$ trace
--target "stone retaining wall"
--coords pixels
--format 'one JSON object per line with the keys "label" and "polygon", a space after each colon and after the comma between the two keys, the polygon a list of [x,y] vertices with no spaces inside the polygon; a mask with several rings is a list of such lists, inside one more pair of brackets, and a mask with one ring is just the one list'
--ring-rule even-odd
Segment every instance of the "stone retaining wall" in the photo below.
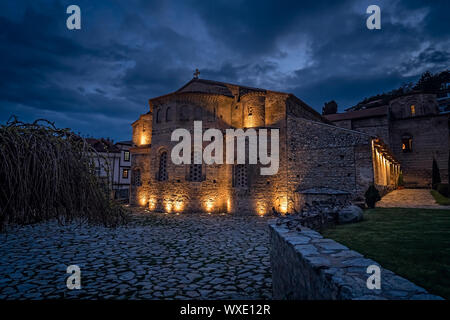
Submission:
{"label": "stone retaining wall", "polygon": [[270,235],[270,248],[273,283],[273,299],[309,300],[322,299],[329,300],[358,299],[410,299],[425,300],[443,299],[437,296],[429,294],[426,290],[399,276],[388,270],[381,268],[381,289],[368,290],[366,283],[371,274],[366,273],[367,267],[371,265],[378,265],[375,261],[365,258],[360,254],[330,239],[323,238],[320,234],[308,228],[304,228],[300,231],[290,230],[284,225],[277,225],[275,219],[269,223]]}

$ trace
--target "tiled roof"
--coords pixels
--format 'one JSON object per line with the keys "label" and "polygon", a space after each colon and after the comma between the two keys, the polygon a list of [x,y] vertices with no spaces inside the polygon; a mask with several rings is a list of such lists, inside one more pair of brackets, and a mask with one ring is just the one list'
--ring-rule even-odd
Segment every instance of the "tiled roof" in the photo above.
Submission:
{"label": "tiled roof", "polygon": [[112,141],[107,140],[103,138],[98,139],[92,138],[87,138],[86,141],[87,142],[98,152],[102,152],[117,153],[121,152],[119,148],[112,143]]}
{"label": "tiled roof", "polygon": [[324,115],[324,117],[330,121],[350,120],[351,119],[366,118],[370,117],[383,116],[387,115],[388,110],[388,106],[380,106],[382,107],[378,107],[367,109],[334,114]]}
{"label": "tiled roof", "polygon": [[192,92],[207,93],[218,94],[233,97],[233,93],[231,92],[230,87],[234,87],[239,88],[239,94],[242,95],[249,92],[265,92],[268,90],[258,88],[254,88],[245,86],[228,83],[217,81],[202,79],[192,79],[192,80],[175,92]]}
{"label": "tiled roof", "polygon": [[151,101],[156,100],[170,96],[174,94],[181,93],[202,93],[223,95],[225,96],[232,97],[234,96],[231,90],[235,88],[239,90],[239,95],[243,95],[250,92],[266,92],[269,90],[259,88],[255,88],[251,87],[216,81],[211,80],[201,79],[194,78],[187,83],[179,89],[174,92],[150,99]]}
{"label": "tiled roof", "polygon": [[127,140],[125,141],[120,141],[115,143],[117,146],[118,144],[125,145],[130,145],[130,146],[132,145],[132,141],[131,140]]}

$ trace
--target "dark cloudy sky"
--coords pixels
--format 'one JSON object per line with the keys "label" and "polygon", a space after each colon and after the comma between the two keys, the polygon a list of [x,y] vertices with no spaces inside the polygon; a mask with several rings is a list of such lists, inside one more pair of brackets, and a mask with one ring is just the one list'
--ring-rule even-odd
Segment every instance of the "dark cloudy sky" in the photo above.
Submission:
{"label": "dark cloudy sky", "polygon": [[[416,1],[412,0],[366,1],[281,1],[247,0],[119,1],[105,0],[85,1],[1,0],[0,7],[0,122],[4,123],[12,113],[27,121],[42,117],[55,121],[58,126],[70,128],[85,135],[110,137],[116,140],[130,139],[131,129],[130,124],[142,113],[147,112],[149,98],[173,91],[191,79],[193,70],[199,67],[202,78],[212,79],[293,93],[319,111],[325,101],[336,100],[341,110],[356,103],[365,97],[395,88],[408,81],[416,81],[422,72],[429,70],[434,73],[450,66],[450,1]],[[66,29],[66,7],[71,4],[80,5],[82,17],[82,29],[76,32]],[[366,9],[371,3],[381,6],[381,30],[367,30],[366,25]]]}

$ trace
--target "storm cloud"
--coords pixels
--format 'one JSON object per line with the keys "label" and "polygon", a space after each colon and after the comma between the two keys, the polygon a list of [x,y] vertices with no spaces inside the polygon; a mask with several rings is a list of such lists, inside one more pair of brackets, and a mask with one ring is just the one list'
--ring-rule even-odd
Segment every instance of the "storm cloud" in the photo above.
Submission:
{"label": "storm cloud", "polygon": [[[450,55],[450,3],[446,1],[287,1],[220,0],[212,1],[189,0],[181,1],[64,1],[51,0],[47,1],[3,1],[0,5],[0,121],[5,122],[12,113],[27,121],[43,117],[55,122],[59,127],[69,127],[82,134],[98,137],[109,137],[119,140],[130,139],[132,122],[148,109],[148,98],[174,91],[192,78],[193,69],[200,68],[202,78],[229,82],[293,93],[319,111],[325,102],[334,99],[342,110],[371,95],[394,89],[404,83],[417,80],[424,71],[437,72],[449,67]],[[82,17],[82,29],[74,31],[66,29],[66,7],[72,4],[80,5]],[[381,7],[381,30],[367,30],[366,25],[366,7],[375,3]]]}

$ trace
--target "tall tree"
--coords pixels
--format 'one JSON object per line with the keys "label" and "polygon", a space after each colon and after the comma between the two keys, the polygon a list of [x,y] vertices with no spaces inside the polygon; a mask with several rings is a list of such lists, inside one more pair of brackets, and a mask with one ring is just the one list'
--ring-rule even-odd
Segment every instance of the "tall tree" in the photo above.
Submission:
{"label": "tall tree", "polygon": [[442,84],[447,82],[450,81],[450,71],[446,70],[440,73],[433,74],[428,71],[422,74],[421,78],[419,80],[415,86],[414,89],[422,91],[428,93],[436,93],[440,91],[441,89]]}
{"label": "tall tree", "polygon": [[323,108],[322,111],[322,115],[334,114],[337,113],[338,106],[336,102],[333,99],[332,101],[325,103]]}
{"label": "tall tree", "polygon": [[447,180],[449,190],[450,192],[450,149],[449,151],[448,162],[447,174],[448,182]]}

